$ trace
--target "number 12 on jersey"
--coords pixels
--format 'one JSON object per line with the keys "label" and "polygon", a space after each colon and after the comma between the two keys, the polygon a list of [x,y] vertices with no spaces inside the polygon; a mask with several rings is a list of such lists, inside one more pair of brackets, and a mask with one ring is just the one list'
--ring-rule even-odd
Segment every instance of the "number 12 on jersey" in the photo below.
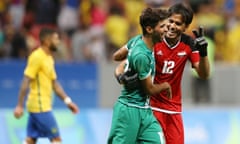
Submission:
{"label": "number 12 on jersey", "polygon": [[175,62],[170,60],[171,61],[165,60],[164,63],[162,71],[163,74],[172,74],[173,73],[173,69],[175,65]]}

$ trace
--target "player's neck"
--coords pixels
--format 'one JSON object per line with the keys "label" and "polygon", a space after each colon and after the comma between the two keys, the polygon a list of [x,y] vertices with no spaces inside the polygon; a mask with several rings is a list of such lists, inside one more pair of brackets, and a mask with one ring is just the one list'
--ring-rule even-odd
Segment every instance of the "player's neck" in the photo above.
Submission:
{"label": "player's neck", "polygon": [[41,47],[46,54],[48,55],[52,55],[52,52],[51,51],[47,46],[43,45]]}
{"label": "player's neck", "polygon": [[177,38],[169,38],[165,37],[165,39],[168,45],[171,47],[175,46],[180,40],[181,38],[181,36]]}
{"label": "player's neck", "polygon": [[154,45],[151,37],[143,36],[142,35],[142,39],[150,50],[152,51],[153,49],[153,45]]}

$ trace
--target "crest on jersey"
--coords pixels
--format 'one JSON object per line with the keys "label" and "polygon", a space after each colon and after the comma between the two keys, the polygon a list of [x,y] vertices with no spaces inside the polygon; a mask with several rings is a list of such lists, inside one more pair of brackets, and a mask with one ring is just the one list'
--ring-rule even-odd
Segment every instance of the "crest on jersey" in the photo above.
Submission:
{"label": "crest on jersey", "polygon": [[181,52],[178,52],[177,55],[181,57],[182,56],[184,56],[188,54],[184,51]]}

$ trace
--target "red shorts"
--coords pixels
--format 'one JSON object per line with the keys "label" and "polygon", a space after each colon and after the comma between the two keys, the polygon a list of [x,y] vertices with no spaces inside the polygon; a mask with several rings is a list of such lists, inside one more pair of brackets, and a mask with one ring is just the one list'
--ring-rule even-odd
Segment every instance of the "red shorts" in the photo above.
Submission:
{"label": "red shorts", "polygon": [[157,111],[153,111],[154,114],[161,126],[163,130],[166,141],[166,144],[184,144],[184,130],[183,125],[182,114],[170,114]]}

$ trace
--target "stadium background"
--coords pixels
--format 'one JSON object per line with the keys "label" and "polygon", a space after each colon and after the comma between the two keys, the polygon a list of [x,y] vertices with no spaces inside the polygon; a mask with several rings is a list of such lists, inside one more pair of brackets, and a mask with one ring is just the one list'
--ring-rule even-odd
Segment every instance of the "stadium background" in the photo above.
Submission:
{"label": "stadium background", "polygon": [[[113,71],[117,63],[112,61],[110,56],[114,51],[125,43],[129,37],[139,33],[138,20],[138,16],[141,10],[148,5],[155,7],[163,6],[166,7],[176,2],[184,2],[180,0],[63,0],[1,0],[0,5],[0,113],[0,144],[20,144],[25,136],[25,131],[27,112],[21,120],[14,119],[12,112],[17,100],[18,91],[26,62],[27,55],[39,45],[37,35],[41,27],[45,26],[57,28],[61,34],[62,42],[55,56],[57,60],[56,64],[57,74],[62,85],[75,102],[80,106],[81,110],[78,115],[73,115],[66,109],[64,104],[57,98],[54,99],[54,113],[58,121],[63,138],[63,144],[105,144],[110,127],[111,121],[112,107],[121,89],[113,77]],[[193,24],[189,28],[190,30],[200,25],[204,25],[208,39],[211,44],[210,48],[215,50],[211,54],[213,67],[212,75],[210,79],[210,99],[203,101],[194,101],[192,79],[194,76],[190,70],[190,64],[185,69],[182,86],[183,88],[183,111],[185,130],[186,144],[239,144],[240,140],[239,136],[240,132],[240,103],[239,90],[240,79],[239,72],[240,54],[238,42],[240,38],[240,25],[239,21],[240,13],[240,2],[237,0],[188,0],[192,7],[195,13]],[[41,139],[38,144],[46,144],[49,142],[45,139]],[[191,34],[189,31],[185,33]]]}

